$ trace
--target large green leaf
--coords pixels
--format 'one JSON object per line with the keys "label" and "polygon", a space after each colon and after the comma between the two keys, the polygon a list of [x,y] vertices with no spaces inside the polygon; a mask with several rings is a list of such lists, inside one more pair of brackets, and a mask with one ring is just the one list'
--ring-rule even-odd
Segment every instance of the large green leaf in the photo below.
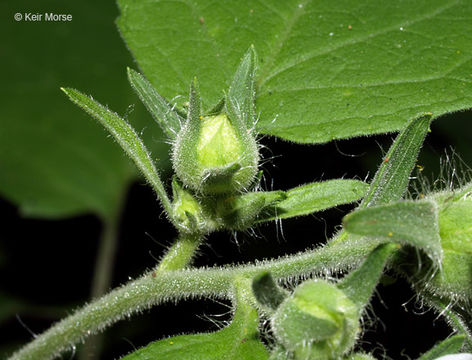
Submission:
{"label": "large green leaf", "polygon": [[[15,2],[1,2],[0,11],[5,17],[0,23],[1,34],[11,34],[3,37],[0,64],[3,70],[0,94],[2,106],[2,118],[0,124],[0,195],[18,205],[22,214],[30,216],[58,217],[71,216],[85,212],[91,212],[106,217],[115,212],[130,181],[137,177],[137,173],[118,145],[113,142],[102,128],[67,100],[60,90],[60,86],[74,86],[92,93],[122,115],[130,104],[137,103],[135,111],[129,115],[129,120],[140,132],[145,125],[144,137],[152,140],[154,156],[168,153],[166,147],[161,140],[163,136],[139,103],[126,79],[126,66],[131,65],[132,61],[113,23],[118,12],[113,1],[97,1],[68,2],[53,0],[46,2],[22,0]],[[12,19],[16,12],[44,13],[51,12],[71,14],[74,19],[70,22],[17,22]]]}
{"label": "large green leaf", "polygon": [[[431,112],[436,116],[472,106],[472,21],[472,4],[467,0],[442,0],[392,1],[386,0],[336,1],[324,0],[216,1],[118,0],[122,16],[117,20],[122,34],[144,73],[161,94],[169,99],[185,94],[191,79],[196,75],[200,81],[203,100],[207,107],[216,103],[228,85],[240,59],[250,45],[254,44],[260,58],[257,82],[258,90],[259,131],[299,142],[324,142],[332,139],[397,130],[403,127],[406,121],[423,112]],[[184,97],[176,100],[180,105],[185,101]]]}

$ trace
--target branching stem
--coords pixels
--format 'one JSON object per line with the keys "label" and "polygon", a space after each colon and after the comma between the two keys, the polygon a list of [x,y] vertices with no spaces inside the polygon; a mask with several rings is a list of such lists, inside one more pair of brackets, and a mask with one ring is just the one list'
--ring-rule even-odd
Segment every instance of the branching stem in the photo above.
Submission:
{"label": "branching stem", "polygon": [[251,277],[263,270],[270,271],[276,279],[283,279],[334,270],[341,270],[353,267],[361,262],[377,244],[368,242],[360,243],[355,247],[339,244],[335,246],[328,246],[275,260],[258,262],[254,264],[232,267],[162,271],[160,267],[164,265],[166,269],[174,269],[180,261],[172,255],[181,251],[189,256],[187,262],[193,253],[189,250],[193,245],[196,250],[196,242],[192,243],[191,239],[181,238],[169,251],[169,258],[162,263],[153,271],[148,272],[140,278],[114,290],[100,299],[83,307],[70,316],[60,321],[10,357],[10,360],[41,360],[52,359],[89,335],[97,332],[124,318],[165,301],[196,297],[214,297],[227,298],[232,297],[234,279],[238,276]]}
{"label": "branching stem", "polygon": [[189,265],[192,259],[202,240],[203,236],[198,233],[194,234],[181,234],[176,240],[172,246],[170,247],[157,268],[158,272],[183,269]]}

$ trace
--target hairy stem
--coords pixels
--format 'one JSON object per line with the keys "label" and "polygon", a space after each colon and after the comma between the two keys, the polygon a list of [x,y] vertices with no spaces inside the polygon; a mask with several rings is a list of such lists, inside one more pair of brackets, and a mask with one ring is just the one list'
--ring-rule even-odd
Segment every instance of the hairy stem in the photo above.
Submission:
{"label": "hairy stem", "polygon": [[164,257],[162,259],[157,269],[158,272],[183,269],[189,265],[194,255],[200,244],[202,239],[202,235],[197,233],[198,234],[180,234],[176,241],[174,243],[168,250]]}
{"label": "hairy stem", "polygon": [[[96,268],[92,288],[92,299],[102,296],[110,285],[113,265],[113,261],[116,248],[116,221],[105,221],[103,232],[96,264]],[[160,272],[183,269],[191,262],[196,250],[200,244],[202,237],[198,234],[185,234],[179,236],[162,259],[155,272]],[[103,334],[97,334],[89,339],[81,350],[78,360],[90,360],[99,359],[101,351],[103,339]]]}
{"label": "hairy stem", "polygon": [[[120,217],[120,210],[108,218],[103,220],[103,228],[99,243],[91,289],[91,300],[95,299],[105,294],[111,286],[116,251],[118,239],[118,221]],[[79,360],[90,360],[99,359],[103,344],[103,334],[97,334],[89,339],[84,345],[79,354]]]}
{"label": "hairy stem", "polygon": [[[100,299],[80,309],[70,316],[57,323],[45,332],[10,357],[10,360],[41,360],[52,359],[89,335],[97,332],[124,318],[155,305],[166,301],[192,297],[216,297],[225,298],[232,297],[233,281],[236,276],[252,277],[262,270],[270,271],[276,279],[285,279],[311,273],[317,273],[347,269],[359,264],[377,244],[365,242],[359,242],[356,246],[340,244],[335,246],[328,245],[324,247],[271,261],[264,261],[253,264],[236,267],[228,267],[204,269],[192,269],[161,271],[159,266],[153,271],[147,273],[140,278],[114,290]],[[176,245],[171,248],[176,250],[186,247],[181,245]],[[188,244],[186,240],[180,244]]]}
{"label": "hairy stem", "polygon": [[67,350],[90,334],[95,333],[122,319],[152,306],[170,299],[179,299],[198,295],[203,296],[210,296],[219,295],[223,297],[228,296],[228,291],[231,287],[231,276],[227,273],[223,276],[216,276],[215,271],[196,271],[183,270],[162,272],[157,275],[153,272],[148,273],[136,280],[111,292],[100,299],[84,307],[69,317],[64,319],[53,326],[19,351],[11,356],[10,360],[34,360],[51,359],[59,355],[61,351]]}

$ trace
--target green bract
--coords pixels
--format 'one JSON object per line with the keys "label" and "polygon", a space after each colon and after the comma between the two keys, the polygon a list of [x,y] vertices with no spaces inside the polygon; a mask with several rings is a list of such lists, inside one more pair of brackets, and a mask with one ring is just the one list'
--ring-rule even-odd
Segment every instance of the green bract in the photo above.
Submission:
{"label": "green bract", "polygon": [[297,287],[293,295],[286,299],[275,312],[272,323],[275,336],[286,349],[294,353],[296,360],[312,359],[320,360],[337,358],[353,347],[358,329],[358,308],[348,297],[345,293],[334,285],[324,281],[318,280],[316,281],[308,281]]}

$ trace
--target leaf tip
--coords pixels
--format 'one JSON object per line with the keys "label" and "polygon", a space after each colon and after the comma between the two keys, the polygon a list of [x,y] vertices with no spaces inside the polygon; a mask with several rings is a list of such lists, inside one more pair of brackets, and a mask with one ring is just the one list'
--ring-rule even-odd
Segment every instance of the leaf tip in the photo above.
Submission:
{"label": "leaf tip", "polygon": [[74,92],[78,92],[72,88],[62,87],[60,87],[60,90],[64,93],[73,101],[74,101]]}
{"label": "leaf tip", "polygon": [[256,59],[255,58],[257,54],[256,55],[255,45],[253,44],[252,43],[249,47],[248,52],[247,50],[248,55],[250,55],[252,59]]}
{"label": "leaf tip", "polygon": [[415,118],[415,119],[420,120],[425,120],[432,121],[434,117],[433,113],[431,112],[425,112],[418,114]]}
{"label": "leaf tip", "polygon": [[142,76],[139,72],[127,66],[126,69],[128,77],[130,80],[133,76],[134,77]]}

